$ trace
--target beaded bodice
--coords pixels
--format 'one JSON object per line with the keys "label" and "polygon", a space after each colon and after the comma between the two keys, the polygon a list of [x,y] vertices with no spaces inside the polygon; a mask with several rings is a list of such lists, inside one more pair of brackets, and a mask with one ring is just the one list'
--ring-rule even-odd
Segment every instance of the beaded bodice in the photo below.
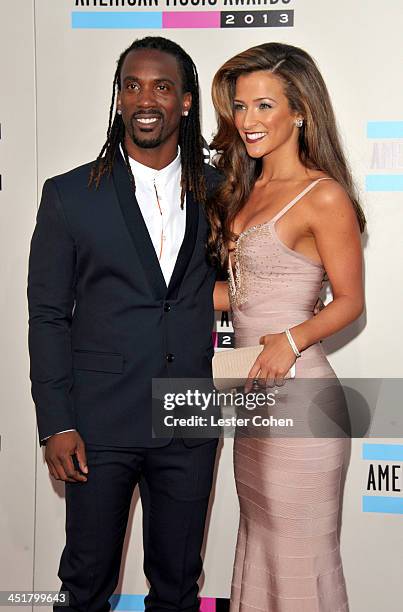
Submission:
{"label": "beaded bodice", "polygon": [[235,331],[236,335],[242,332],[242,328],[262,326],[266,333],[275,333],[290,325],[305,320],[311,316],[321,288],[325,270],[322,265],[287,247],[279,238],[276,231],[276,222],[322,179],[317,179],[280,211],[277,215],[267,222],[252,226],[240,234],[232,253],[229,274],[230,297]]}

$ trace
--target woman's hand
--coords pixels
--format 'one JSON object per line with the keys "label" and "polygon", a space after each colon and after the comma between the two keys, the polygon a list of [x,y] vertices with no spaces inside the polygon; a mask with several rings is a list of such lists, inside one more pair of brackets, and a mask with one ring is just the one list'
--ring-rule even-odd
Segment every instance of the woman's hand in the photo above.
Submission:
{"label": "woman's hand", "polygon": [[248,375],[248,380],[245,387],[246,392],[250,391],[252,387],[254,379],[258,379],[263,386],[273,386],[274,384],[281,386],[284,382],[284,378],[297,359],[289,343],[285,333],[279,333],[277,334],[268,334],[260,338],[260,344],[265,346],[253,365]]}

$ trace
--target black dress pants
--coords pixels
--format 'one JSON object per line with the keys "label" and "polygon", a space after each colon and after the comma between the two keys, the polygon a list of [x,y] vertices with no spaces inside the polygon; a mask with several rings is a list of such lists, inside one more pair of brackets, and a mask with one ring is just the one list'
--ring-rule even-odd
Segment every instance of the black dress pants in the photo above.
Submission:
{"label": "black dress pants", "polygon": [[150,584],[150,590],[145,600],[145,607],[149,612],[176,611],[196,612],[199,608],[197,581],[202,569],[201,551],[208,501],[211,488],[217,444],[216,439],[195,447],[186,447],[181,439],[174,439],[166,446],[159,448],[107,449],[87,446],[88,478],[87,483],[66,483],[66,544],[62,554],[58,575],[62,582],[61,591],[69,591],[69,607],[55,607],[58,611],[107,612],[111,608],[108,600],[117,586],[123,546],[133,491],[141,479],[140,493],[143,509],[144,572]]}

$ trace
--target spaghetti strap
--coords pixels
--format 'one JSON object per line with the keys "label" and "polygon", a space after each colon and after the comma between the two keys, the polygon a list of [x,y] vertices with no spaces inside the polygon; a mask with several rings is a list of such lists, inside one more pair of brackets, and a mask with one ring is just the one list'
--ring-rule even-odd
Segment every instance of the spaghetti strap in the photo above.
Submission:
{"label": "spaghetti strap", "polygon": [[314,186],[318,183],[323,180],[332,180],[331,177],[322,177],[317,179],[312,182],[290,202],[273,217],[270,222],[274,224],[277,220],[281,217],[290,209],[301,199],[308,193],[309,193]]}

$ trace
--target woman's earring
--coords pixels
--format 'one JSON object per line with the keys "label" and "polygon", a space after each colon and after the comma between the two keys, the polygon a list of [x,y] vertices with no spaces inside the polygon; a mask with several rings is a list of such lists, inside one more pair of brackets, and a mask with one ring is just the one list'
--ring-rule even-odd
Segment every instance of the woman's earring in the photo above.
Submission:
{"label": "woman's earring", "polygon": [[117,113],[118,115],[122,115],[122,113],[121,109],[117,109]]}
{"label": "woman's earring", "polygon": [[182,115],[184,116],[188,116],[189,112],[190,111],[186,110],[184,111],[183,111]]}
{"label": "woman's earring", "polygon": [[300,119],[296,119],[295,122],[296,127],[301,128],[303,124],[303,119],[299,118]]}

